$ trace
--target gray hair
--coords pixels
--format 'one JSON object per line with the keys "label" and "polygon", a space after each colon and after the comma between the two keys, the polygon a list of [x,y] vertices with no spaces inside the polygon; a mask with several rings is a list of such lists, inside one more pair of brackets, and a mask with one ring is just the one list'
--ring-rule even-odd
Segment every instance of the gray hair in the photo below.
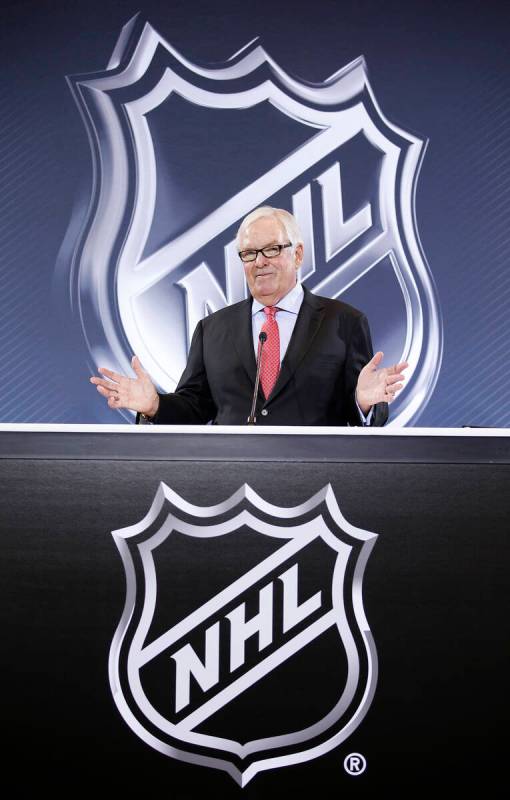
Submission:
{"label": "gray hair", "polygon": [[303,244],[303,238],[296,220],[292,214],[284,209],[275,208],[270,206],[261,206],[249,213],[242,221],[238,230],[236,238],[236,245],[238,250],[240,250],[240,244],[242,235],[247,227],[258,219],[265,217],[271,217],[275,219],[282,225],[294,249],[297,244]]}

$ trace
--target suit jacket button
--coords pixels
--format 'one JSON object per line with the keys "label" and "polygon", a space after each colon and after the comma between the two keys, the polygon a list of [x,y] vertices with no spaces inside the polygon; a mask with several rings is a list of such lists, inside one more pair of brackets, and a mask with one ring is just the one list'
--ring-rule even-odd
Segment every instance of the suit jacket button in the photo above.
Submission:
{"label": "suit jacket button", "polygon": [[268,410],[264,408],[264,409],[261,410],[261,414],[264,416],[267,416],[268,414]]}

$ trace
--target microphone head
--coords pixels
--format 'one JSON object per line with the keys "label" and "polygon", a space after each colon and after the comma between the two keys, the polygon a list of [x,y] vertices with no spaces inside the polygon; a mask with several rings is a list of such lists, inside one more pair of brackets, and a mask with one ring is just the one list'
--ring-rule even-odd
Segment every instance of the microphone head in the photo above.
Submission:
{"label": "microphone head", "polygon": [[259,341],[263,344],[267,339],[267,334],[265,331],[261,331],[261,332],[259,335]]}

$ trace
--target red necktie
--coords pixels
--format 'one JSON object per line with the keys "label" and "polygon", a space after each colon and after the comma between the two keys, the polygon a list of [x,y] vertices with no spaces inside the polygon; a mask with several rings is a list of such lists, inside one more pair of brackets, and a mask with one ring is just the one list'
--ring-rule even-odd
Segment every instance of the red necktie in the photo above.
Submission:
{"label": "red necktie", "polygon": [[266,399],[268,398],[275,385],[280,369],[280,341],[278,324],[275,317],[278,307],[264,307],[264,312],[266,315],[266,320],[261,330],[267,334],[267,339],[263,346],[261,368],[260,380],[263,392]]}

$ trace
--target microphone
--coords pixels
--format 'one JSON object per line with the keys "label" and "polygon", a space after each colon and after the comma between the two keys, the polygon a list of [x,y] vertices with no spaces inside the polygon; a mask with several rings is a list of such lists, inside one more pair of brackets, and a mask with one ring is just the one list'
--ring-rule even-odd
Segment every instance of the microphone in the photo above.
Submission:
{"label": "microphone", "polygon": [[257,363],[256,376],[251,411],[249,418],[248,416],[247,424],[252,425],[256,423],[255,410],[260,379],[261,361],[262,350],[264,344],[267,339],[267,334],[265,331],[261,331],[259,335],[259,341],[257,357]]}

